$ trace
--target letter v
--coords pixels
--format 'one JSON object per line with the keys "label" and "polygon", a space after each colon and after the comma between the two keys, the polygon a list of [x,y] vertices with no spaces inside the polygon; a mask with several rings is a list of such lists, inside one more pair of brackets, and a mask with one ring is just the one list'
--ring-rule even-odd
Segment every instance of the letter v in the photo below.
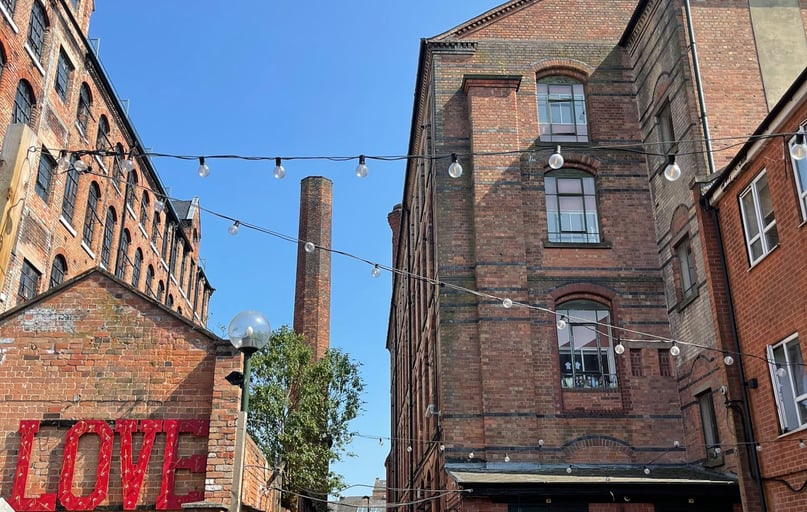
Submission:
{"label": "letter v", "polygon": [[133,457],[132,433],[137,431],[138,420],[116,420],[115,429],[120,435],[120,441],[121,451],[120,455],[123,495],[123,510],[135,510],[137,505],[142,485],[146,474],[151,453],[157,433],[162,431],[162,420],[140,420],[140,431],[144,434],[139,456],[135,465]]}

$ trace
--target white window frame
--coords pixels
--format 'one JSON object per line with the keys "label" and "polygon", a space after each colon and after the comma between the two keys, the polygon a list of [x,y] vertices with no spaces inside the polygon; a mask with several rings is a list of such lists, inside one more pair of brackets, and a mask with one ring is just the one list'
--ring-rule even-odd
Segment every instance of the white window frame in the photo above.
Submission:
{"label": "white window frame", "polygon": [[[781,431],[785,433],[801,429],[807,426],[807,376],[799,343],[797,332],[776,344],[766,347],[772,387],[776,403]],[[788,349],[797,349],[798,361],[792,359]],[[801,385],[803,393],[798,394],[796,378],[801,379]],[[780,377],[776,372],[782,368],[786,373]],[[778,353],[781,348],[781,354]]]}
{"label": "white window frame", "polygon": [[541,141],[566,142],[589,142],[585,84],[578,80],[558,75],[550,75],[537,80],[538,111]]}
{"label": "white window frame", "polygon": [[[807,222],[807,159],[797,160],[791,158],[795,181],[797,187],[798,195],[802,217],[802,222]],[[790,145],[795,144],[795,137],[790,141]]]}
{"label": "white window frame", "polygon": [[[745,236],[747,251],[750,263],[753,265],[760,261],[778,245],[778,236],[774,211],[771,204],[771,221],[765,224],[764,216],[761,209],[760,190],[759,184],[763,179],[767,180],[767,174],[764,168],[748,187],[739,195],[739,201],[741,212],[741,219]],[[747,212],[744,200],[749,195],[751,196],[753,211]],[[758,241],[762,249],[760,255],[755,257],[753,251],[753,247]],[[755,222],[756,233],[752,234],[747,223],[749,216],[751,221]],[[776,243],[770,245],[768,237],[772,232],[776,237]],[[770,195],[770,186],[768,182],[768,201],[772,203]]]}

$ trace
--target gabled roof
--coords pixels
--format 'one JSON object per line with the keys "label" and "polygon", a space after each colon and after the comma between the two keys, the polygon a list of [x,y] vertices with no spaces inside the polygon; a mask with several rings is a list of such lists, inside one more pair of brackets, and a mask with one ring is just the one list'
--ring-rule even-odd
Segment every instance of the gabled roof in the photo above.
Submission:
{"label": "gabled roof", "polygon": [[527,6],[541,0],[512,0],[494,8],[443,33],[428,39],[429,40],[451,39],[465,36],[481,28],[515,12]]}
{"label": "gabled roof", "polygon": [[0,322],[4,321],[19,314],[45,300],[60,294],[97,275],[114,283],[126,291],[136,295],[146,303],[158,308],[195,330],[210,338],[216,344],[230,345],[229,341],[225,340],[214,333],[184,317],[153,298],[147,295],[99,267],[94,267],[66,281],[60,285],[52,288],[0,314]]}

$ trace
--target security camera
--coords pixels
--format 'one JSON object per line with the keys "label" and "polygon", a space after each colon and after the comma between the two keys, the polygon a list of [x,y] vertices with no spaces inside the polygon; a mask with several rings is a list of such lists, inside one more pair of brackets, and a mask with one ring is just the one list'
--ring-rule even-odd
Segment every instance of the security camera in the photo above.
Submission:
{"label": "security camera", "polygon": [[434,404],[428,404],[428,405],[425,412],[425,417],[428,418],[434,415],[439,416],[441,415],[441,412],[437,410]]}

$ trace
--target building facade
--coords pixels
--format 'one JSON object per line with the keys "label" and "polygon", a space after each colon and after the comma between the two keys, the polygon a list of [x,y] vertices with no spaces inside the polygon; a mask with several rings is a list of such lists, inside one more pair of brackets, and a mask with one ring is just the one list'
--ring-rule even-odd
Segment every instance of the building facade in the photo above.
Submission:
{"label": "building facade", "polygon": [[168,197],[122,104],[116,95],[86,34],[95,3],[91,0],[52,1],[32,0],[0,1],[0,136],[2,143],[0,263],[0,310],[6,310],[90,268],[100,266],[200,325],[206,323],[208,302],[213,289],[200,265],[199,246],[201,231],[198,200],[180,201]]}
{"label": "building facade", "polygon": [[[733,330],[731,304],[734,288],[722,272],[720,241],[698,208],[700,186],[717,178],[803,69],[807,56],[804,6],[796,1],[724,2],[655,1],[597,2],[510,1],[421,44],[409,155],[402,205],[391,212],[395,266],[404,272],[394,280],[387,345],[391,355],[392,447],[388,463],[389,502],[410,503],[432,496],[426,510],[687,510],[790,510],[768,507],[771,486],[798,488],[796,474],[785,484],[764,480],[781,474],[778,453],[762,460],[756,444],[765,411],[754,412]],[[798,325],[789,324],[790,334],[775,338],[790,347]],[[674,162],[682,175],[673,181],[663,172]],[[792,136],[802,119],[780,126]],[[791,302],[803,288],[785,288]]]}

